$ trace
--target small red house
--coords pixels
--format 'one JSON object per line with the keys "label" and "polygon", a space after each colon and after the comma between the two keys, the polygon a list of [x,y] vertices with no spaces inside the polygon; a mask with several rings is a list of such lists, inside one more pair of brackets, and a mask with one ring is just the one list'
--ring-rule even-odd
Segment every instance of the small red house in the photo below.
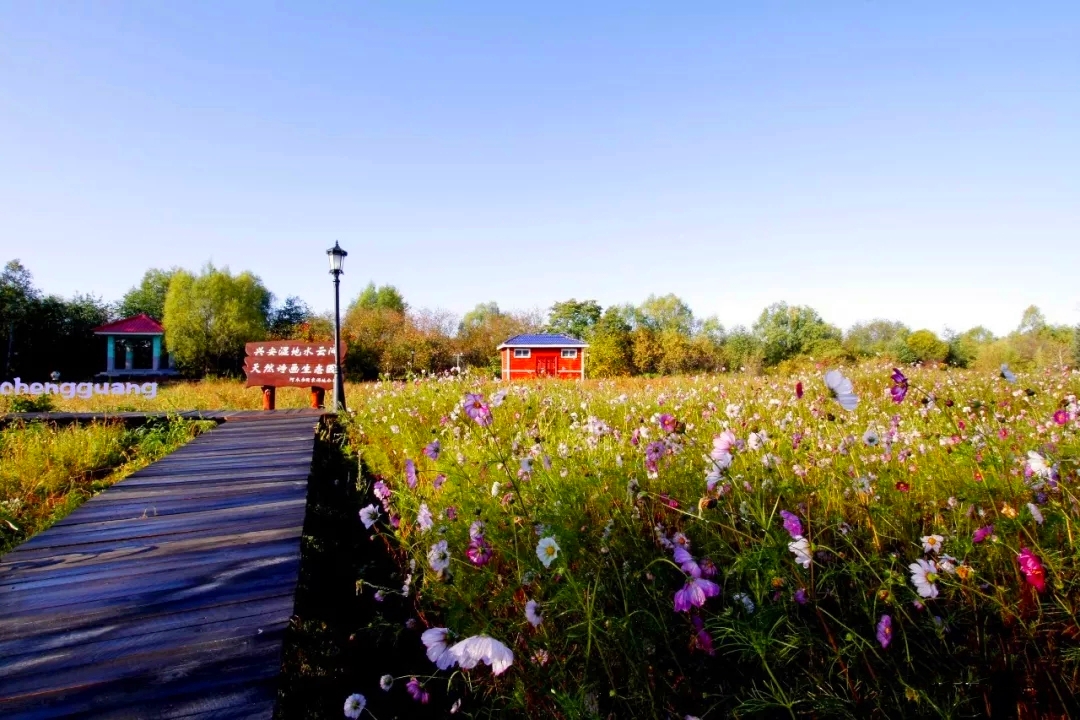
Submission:
{"label": "small red house", "polygon": [[523,334],[512,337],[498,347],[502,363],[502,381],[548,377],[564,379],[584,379],[585,369],[584,353],[588,345],[580,340],[564,334]]}

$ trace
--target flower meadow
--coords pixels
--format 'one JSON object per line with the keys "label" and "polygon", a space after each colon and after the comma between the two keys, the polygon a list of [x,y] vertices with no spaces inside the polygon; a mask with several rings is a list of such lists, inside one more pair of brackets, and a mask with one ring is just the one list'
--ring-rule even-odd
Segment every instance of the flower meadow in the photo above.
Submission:
{"label": "flower meadow", "polygon": [[394,560],[394,582],[357,577],[357,592],[408,610],[396,644],[425,653],[422,673],[355,677],[345,715],[370,714],[374,697],[393,697],[422,711],[466,716],[719,718],[724,717],[1064,717],[1076,713],[1080,678],[1077,553],[1080,374],[1067,369],[1035,375],[873,365],[777,377],[728,376],[508,384],[454,377],[372,384],[352,396],[346,432],[362,463],[364,502],[355,527]]}

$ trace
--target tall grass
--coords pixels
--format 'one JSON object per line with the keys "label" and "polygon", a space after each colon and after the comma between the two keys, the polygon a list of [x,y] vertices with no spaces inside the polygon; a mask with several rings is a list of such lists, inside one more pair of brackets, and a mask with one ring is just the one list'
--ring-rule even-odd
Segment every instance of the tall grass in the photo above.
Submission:
{"label": "tall grass", "polygon": [[[487,634],[513,650],[513,666],[498,677],[486,668],[431,670],[416,679],[438,703],[461,697],[465,715],[551,717],[953,717],[980,716],[1064,717],[1076,712],[1080,680],[1080,553],[1075,541],[1079,519],[1080,373],[1029,374],[1013,385],[991,373],[910,369],[911,389],[900,404],[890,399],[889,367],[870,365],[851,372],[861,403],[849,413],[831,399],[818,373],[760,379],[742,376],[508,385],[453,380],[367,386],[353,404],[349,432],[370,476],[372,532],[399,561],[399,584],[375,584],[361,577],[360,590],[410,603],[418,623],[400,642],[419,644],[425,628],[447,628],[455,639]],[[355,691],[382,698],[374,675],[355,678]],[[545,537],[560,548],[549,567],[540,557]],[[931,574],[920,587],[911,568],[921,561]],[[468,393],[477,393],[486,413],[462,405]],[[530,600],[544,618],[536,627],[525,612]],[[405,679],[398,678],[392,691],[406,703]]]}
{"label": "tall grass", "polygon": [[16,424],[0,429],[0,553],[5,552],[64,517],[85,500],[131,473],[171,452],[214,424],[210,423],[173,420],[153,423],[130,429],[116,423],[60,426],[42,423]]}

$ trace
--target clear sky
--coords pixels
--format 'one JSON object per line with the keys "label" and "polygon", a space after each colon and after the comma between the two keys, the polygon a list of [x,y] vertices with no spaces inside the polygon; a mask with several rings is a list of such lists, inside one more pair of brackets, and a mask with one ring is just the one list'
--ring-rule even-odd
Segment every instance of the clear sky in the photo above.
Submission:
{"label": "clear sky", "polygon": [[349,253],[342,291],[351,299],[369,280],[396,285],[411,305],[462,312],[491,299],[505,309],[547,308],[555,300],[593,298],[605,306],[674,291],[701,316],[716,314],[725,325],[748,324],[772,301],[809,304],[836,325],[883,316],[937,331],[983,324],[1001,334],[1015,327],[1026,305],[1038,304],[1052,323],[1080,323],[1080,2],[512,3],[0,2],[0,261],[20,257],[44,290],[67,296],[81,290],[115,301],[150,267],[221,265],[254,271],[278,297],[297,294],[319,311],[333,306],[325,250],[337,239]]}

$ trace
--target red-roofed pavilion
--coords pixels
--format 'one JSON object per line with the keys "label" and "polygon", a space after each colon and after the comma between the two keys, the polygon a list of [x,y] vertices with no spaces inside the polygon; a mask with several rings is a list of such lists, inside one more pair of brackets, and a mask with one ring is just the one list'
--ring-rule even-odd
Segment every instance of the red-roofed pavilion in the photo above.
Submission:
{"label": "red-roofed pavilion", "polygon": [[[106,375],[157,374],[173,374],[171,356],[169,360],[170,369],[161,369],[162,340],[164,329],[161,324],[146,314],[141,314],[105,324],[94,329],[93,334],[107,336],[107,360]],[[150,339],[152,343],[152,368],[134,369],[134,340]],[[125,368],[119,372],[116,368],[115,352],[117,337],[125,347]]]}

